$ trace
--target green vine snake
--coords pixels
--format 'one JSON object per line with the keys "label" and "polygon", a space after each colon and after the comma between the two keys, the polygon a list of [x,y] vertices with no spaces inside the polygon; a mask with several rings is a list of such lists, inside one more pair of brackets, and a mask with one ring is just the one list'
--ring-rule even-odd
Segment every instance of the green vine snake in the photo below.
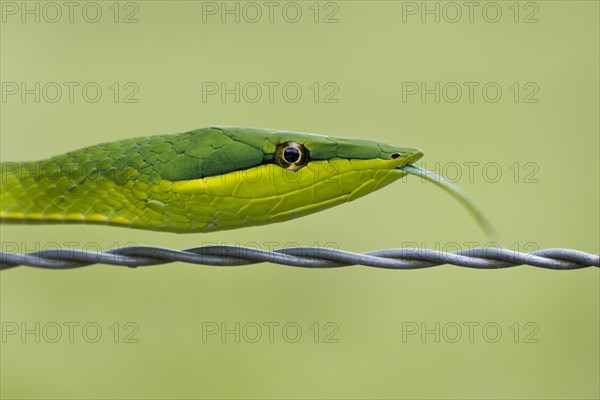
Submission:
{"label": "green vine snake", "polygon": [[92,223],[180,233],[217,231],[285,221],[329,208],[371,193],[409,174],[419,176],[442,187],[458,199],[477,220],[488,234],[493,234],[493,228],[471,199],[457,187],[434,173],[415,166],[415,162],[423,156],[423,152],[415,148],[401,147],[370,140],[345,138],[255,128],[215,126],[183,133],[142,137],[95,145],[44,160],[31,162],[1,162],[0,221],[4,223]]}

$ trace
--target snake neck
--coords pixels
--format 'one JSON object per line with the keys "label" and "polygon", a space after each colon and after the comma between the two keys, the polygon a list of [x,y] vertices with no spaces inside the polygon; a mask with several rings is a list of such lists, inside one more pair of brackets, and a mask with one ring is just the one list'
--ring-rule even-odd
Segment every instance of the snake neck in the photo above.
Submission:
{"label": "snake neck", "polygon": [[[59,171],[52,172],[53,166],[48,162],[1,162],[0,167],[0,220],[12,222],[41,220],[47,214],[51,204],[50,199],[52,195],[53,187],[57,188],[66,183],[55,173]],[[60,202],[56,202],[55,208],[60,208]]]}
{"label": "snake neck", "polygon": [[111,189],[116,183],[102,175],[92,173],[97,167],[96,163],[91,163],[87,171],[82,168],[83,164],[72,159],[66,159],[62,157],[36,162],[6,162],[0,163],[0,221],[14,223],[75,223],[89,222],[110,223],[111,210],[116,204],[105,198],[111,196]]}

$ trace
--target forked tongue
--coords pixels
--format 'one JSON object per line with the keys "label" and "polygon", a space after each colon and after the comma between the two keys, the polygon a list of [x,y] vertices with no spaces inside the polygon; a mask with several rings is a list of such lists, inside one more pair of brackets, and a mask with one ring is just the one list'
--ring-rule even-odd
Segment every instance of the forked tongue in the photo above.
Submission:
{"label": "forked tongue", "polygon": [[466,192],[465,192],[459,187],[436,173],[411,164],[404,165],[405,166],[398,168],[412,175],[418,176],[438,186],[451,195],[462,204],[475,219],[491,240],[501,244],[502,242],[499,234],[481,210]]}

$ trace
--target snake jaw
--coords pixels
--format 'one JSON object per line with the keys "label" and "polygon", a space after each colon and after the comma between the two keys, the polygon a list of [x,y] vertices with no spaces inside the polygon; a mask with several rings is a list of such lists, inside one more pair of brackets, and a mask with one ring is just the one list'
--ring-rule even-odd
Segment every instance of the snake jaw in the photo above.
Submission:
{"label": "snake jaw", "polygon": [[420,150],[416,150],[418,151],[414,152],[407,157],[406,158],[404,161],[405,161],[403,165],[407,165],[412,164],[418,160],[423,157],[424,153]]}
{"label": "snake jaw", "polygon": [[400,156],[397,158],[398,164],[393,167],[397,170],[402,170],[406,165],[410,165],[422,158],[424,154],[421,150],[417,149],[409,148],[402,148],[402,151],[399,151]]}

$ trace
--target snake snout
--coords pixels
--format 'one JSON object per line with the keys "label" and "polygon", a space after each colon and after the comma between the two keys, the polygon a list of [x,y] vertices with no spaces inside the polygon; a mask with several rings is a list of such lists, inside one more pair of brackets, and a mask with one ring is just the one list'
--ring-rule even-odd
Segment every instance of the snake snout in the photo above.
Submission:
{"label": "snake snout", "polygon": [[[415,162],[421,158],[425,154],[420,149],[412,148],[400,148],[397,152],[392,155],[393,158],[399,158],[402,160],[401,164],[396,167],[396,169],[399,169],[406,165],[411,164]],[[393,156],[396,155],[396,157]]]}
{"label": "snake snout", "polygon": [[421,150],[415,149],[415,152],[414,152],[410,155],[407,157],[406,164],[411,164],[422,158],[424,154]]}

